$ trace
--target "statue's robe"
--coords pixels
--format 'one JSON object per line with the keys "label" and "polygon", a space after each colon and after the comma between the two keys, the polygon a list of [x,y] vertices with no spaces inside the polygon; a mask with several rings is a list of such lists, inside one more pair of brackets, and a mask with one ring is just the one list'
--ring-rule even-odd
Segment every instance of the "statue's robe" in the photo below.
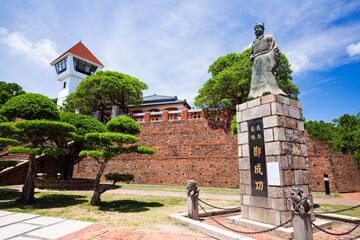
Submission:
{"label": "statue's robe", "polygon": [[275,38],[271,35],[263,35],[256,38],[252,44],[251,53],[250,57],[254,57],[254,60],[252,70],[251,88],[248,96],[248,100],[254,99],[271,93],[286,96],[286,94],[279,88],[277,84],[276,79],[273,73],[275,71],[278,64],[280,55]]}

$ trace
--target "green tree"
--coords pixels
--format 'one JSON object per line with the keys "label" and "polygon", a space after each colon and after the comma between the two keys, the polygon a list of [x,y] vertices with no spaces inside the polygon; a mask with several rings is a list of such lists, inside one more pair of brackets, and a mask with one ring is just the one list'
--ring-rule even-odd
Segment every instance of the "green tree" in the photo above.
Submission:
{"label": "green tree", "polygon": [[0,149],[2,150],[6,147],[10,145],[15,145],[19,143],[19,141],[9,137],[13,137],[17,138],[17,136],[12,136],[17,133],[16,132],[20,131],[20,129],[16,128],[13,123],[7,122],[1,122],[0,141]]}
{"label": "green tree", "polygon": [[[8,153],[15,153],[28,154],[29,156],[28,169],[24,185],[22,189],[22,194],[18,202],[30,203],[34,201],[34,190],[36,174],[36,156],[39,156],[43,154],[48,155],[60,155],[68,153],[68,149],[64,148],[54,148],[45,146],[45,143],[52,142],[62,138],[70,138],[75,136],[75,127],[69,124],[55,121],[41,120],[23,120],[12,124],[20,130],[14,134],[22,137],[22,143],[30,143],[30,146],[26,147],[22,146],[15,146],[8,149]],[[0,123],[0,132],[2,132],[6,123]]]}
{"label": "green tree", "polygon": [[308,121],[310,122],[305,121],[305,128],[306,128],[311,139],[321,141],[329,141],[333,140],[334,136],[334,131],[335,133],[336,128],[334,123],[326,123],[322,120],[318,121]]}
{"label": "green tree", "polygon": [[59,111],[55,103],[47,97],[40,94],[28,93],[14,97],[9,100],[2,106],[0,110],[0,114],[6,117],[7,119],[12,120],[16,118],[20,118],[28,120],[42,119],[57,120],[59,119]]}
{"label": "green tree", "polygon": [[60,112],[60,121],[71,124],[77,129],[76,133],[76,137],[72,139],[65,138],[59,139],[55,141],[57,148],[68,148],[69,153],[65,155],[60,155],[58,158],[61,165],[61,179],[67,179],[71,177],[73,166],[81,161],[84,158],[79,156],[79,153],[84,149],[86,145],[85,136],[87,133],[98,132],[105,132],[106,130],[104,124],[91,117],[86,115],[73,113],[69,112]]}
{"label": "green tree", "polygon": [[353,155],[360,150],[360,112],[356,116],[347,114],[342,115],[339,119],[334,119],[333,121],[336,125],[336,130],[334,133],[333,139],[331,142],[332,147],[335,151],[340,152],[344,154],[349,154]]}
{"label": "green tree", "polygon": [[[198,92],[198,94],[195,98],[195,105],[202,108],[209,107],[221,108],[222,107],[230,107],[245,102],[250,91],[252,68],[252,63],[249,59],[251,49],[249,48],[240,54],[232,53],[222,57],[220,57],[210,66],[208,71],[212,76],[203,86]],[[279,87],[287,94],[289,98],[296,100],[299,93],[298,89],[292,82],[290,64],[287,59],[286,56],[280,53],[280,61],[275,74]]]}
{"label": "green tree", "polygon": [[328,141],[330,148],[333,153],[347,154],[354,155],[354,156],[360,168],[360,112],[356,116],[347,114],[342,115],[339,119],[334,119],[332,123],[326,123],[323,121],[313,121],[305,122],[305,127],[307,130],[311,139],[316,140],[324,141]]}
{"label": "green tree", "polygon": [[3,81],[0,81],[0,107],[13,97],[20,95],[25,93],[20,85],[19,85],[15,83],[7,83]]}
{"label": "green tree", "polygon": [[237,119],[236,115],[235,115],[232,120],[231,123],[231,127],[230,125],[231,131],[231,133],[235,135],[239,134],[238,133],[237,126]]}
{"label": "green tree", "polygon": [[[60,155],[69,153],[67,148],[58,148],[48,147],[48,143],[58,141],[65,138],[74,138],[76,129],[74,126],[63,122],[51,121],[59,119],[59,112],[55,104],[48,98],[39,94],[23,94],[9,100],[0,110],[8,119],[12,119],[18,117],[31,120],[25,120],[14,123],[0,123],[0,132],[1,136],[10,136],[11,139],[19,140],[22,144],[31,144],[25,147],[21,146],[10,147],[8,150],[9,153],[21,153],[29,155],[28,169],[24,185],[22,189],[22,194],[19,200],[20,202],[31,203],[34,199],[34,186],[36,175],[36,156],[39,156],[43,154]],[[43,120],[33,120],[37,118],[42,119]]]}
{"label": "green tree", "polygon": [[101,115],[101,119],[103,119],[105,109],[109,108],[113,105],[118,105],[121,110],[125,113],[129,113],[129,105],[139,106],[142,102],[142,97],[143,95],[142,90],[148,89],[148,85],[135,78],[128,75],[112,71],[98,71],[96,74],[89,76],[80,83],[73,94],[70,94],[66,99],[66,103],[63,109],[67,111],[72,111],[79,108],[84,114],[89,114],[93,112],[99,111]]}
{"label": "green tree", "polygon": [[100,179],[103,174],[108,161],[119,154],[135,152],[142,154],[154,154],[154,149],[144,146],[130,145],[137,142],[139,140],[134,135],[138,134],[142,131],[134,119],[124,116],[119,116],[109,121],[106,126],[108,132],[104,133],[89,133],[85,135],[85,140],[89,143],[88,150],[80,152],[80,156],[86,156],[94,158],[100,165],[98,173],[97,173],[94,185],[94,192],[89,205],[95,206],[99,206],[101,203],[100,195],[108,189],[106,188],[100,189]]}

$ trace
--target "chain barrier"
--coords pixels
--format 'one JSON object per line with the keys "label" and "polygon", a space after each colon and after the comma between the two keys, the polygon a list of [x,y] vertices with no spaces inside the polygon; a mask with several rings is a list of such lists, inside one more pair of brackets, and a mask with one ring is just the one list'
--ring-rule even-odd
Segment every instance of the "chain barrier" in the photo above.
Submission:
{"label": "chain barrier", "polygon": [[206,211],[198,202],[198,204],[200,207],[205,213],[205,214],[219,225],[226,229],[237,233],[244,234],[257,234],[266,233],[277,229],[284,226],[292,221],[292,218],[281,224],[275,227],[261,231],[257,231],[253,232],[254,231],[249,232],[236,230],[226,226],[218,221],[206,212]]}
{"label": "chain barrier", "polygon": [[322,215],[320,214],[333,213],[337,213],[346,211],[351,210],[355,208],[360,207],[360,205],[356,205],[358,206],[354,206],[346,209],[340,210],[329,212],[315,212],[314,210],[314,213],[318,214]]}
{"label": "chain barrier", "polygon": [[[332,233],[320,228],[320,227],[316,225],[313,222],[312,224],[314,227],[323,232],[328,234],[337,236],[341,236],[349,234],[355,230],[360,224],[360,220],[354,227],[347,232],[341,233]],[[338,213],[354,209],[358,207],[360,207],[360,205],[356,205],[358,206],[353,206],[349,208],[335,211],[329,212],[313,212],[320,215],[322,214],[333,213]]]}
{"label": "chain barrier", "polygon": [[217,207],[205,202],[206,201],[204,201],[200,199],[198,199],[199,201],[210,207],[223,210],[231,210],[240,209],[241,207],[242,206],[235,207],[223,208]]}
{"label": "chain barrier", "polygon": [[358,222],[352,229],[347,232],[343,233],[332,233],[320,228],[320,227],[316,225],[313,222],[312,224],[314,227],[321,231],[330,235],[341,236],[349,234],[354,231],[358,226],[359,228],[360,222]]}

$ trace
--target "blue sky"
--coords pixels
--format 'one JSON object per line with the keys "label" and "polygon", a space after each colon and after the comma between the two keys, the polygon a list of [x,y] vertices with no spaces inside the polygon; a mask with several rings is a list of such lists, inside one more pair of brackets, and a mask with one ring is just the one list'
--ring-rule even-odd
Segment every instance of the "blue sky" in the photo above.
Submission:
{"label": "blue sky", "polygon": [[297,1],[275,1],[209,0],[205,1],[145,0],[106,0],[102,1],[82,0],[56,0],[50,1],[0,0],[0,81],[15,82],[21,85],[26,92],[40,93],[52,98],[56,97],[61,88],[55,77],[55,73],[49,63],[81,40],[105,66],[104,70],[116,71],[131,75],[148,84],[149,90],[143,94],[175,95],[181,99],[185,99],[192,105],[198,90],[209,79],[208,68],[217,58],[235,52],[240,53],[249,46],[255,37],[253,31],[254,23],[265,22],[265,33],[275,35],[280,49],[288,58],[292,66],[294,83],[299,87],[304,116],[309,120],[323,120],[327,122],[346,113],[353,114],[360,112],[360,1],[305,0]]}

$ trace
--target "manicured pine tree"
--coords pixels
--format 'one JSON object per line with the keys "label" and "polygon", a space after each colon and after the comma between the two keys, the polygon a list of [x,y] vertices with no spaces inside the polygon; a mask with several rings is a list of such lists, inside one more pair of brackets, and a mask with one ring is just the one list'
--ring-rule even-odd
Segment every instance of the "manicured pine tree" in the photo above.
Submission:
{"label": "manicured pine tree", "polygon": [[120,116],[113,119],[107,123],[106,128],[108,132],[102,133],[89,133],[85,135],[85,140],[89,143],[88,150],[80,152],[80,156],[86,156],[94,158],[100,164],[94,185],[94,193],[90,201],[90,205],[95,206],[99,206],[101,203],[100,195],[107,189],[100,189],[100,179],[104,172],[106,166],[109,161],[110,160],[117,155],[125,153],[129,153],[133,152],[143,154],[153,154],[155,153],[154,149],[144,146],[131,145],[139,141],[134,135],[138,134],[142,131],[134,119],[124,116]]}
{"label": "manicured pine tree", "polygon": [[[15,146],[8,149],[9,153],[24,153],[29,155],[28,169],[24,185],[22,189],[22,194],[18,201],[28,204],[34,202],[34,192],[36,173],[36,157],[45,154],[60,155],[68,153],[68,149],[64,148],[60,148],[48,147],[45,143],[53,142],[65,138],[70,139],[75,137],[76,128],[72,125],[54,120],[59,120],[59,112],[55,103],[45,96],[38,94],[28,93],[12,98],[4,104],[0,110],[0,113],[10,120],[17,118],[25,119],[10,125],[18,129],[11,134],[11,138],[17,139],[24,144],[29,144],[29,146]],[[5,122],[0,125],[0,133],[4,134],[9,130]]]}
{"label": "manicured pine tree", "polygon": [[[69,148],[69,153],[65,155],[58,156],[58,160],[60,164],[61,168],[61,179],[65,180],[71,177],[72,170],[74,165],[80,162],[84,158],[79,156],[79,153],[86,148],[85,136],[87,133],[98,132],[105,132],[106,130],[105,125],[93,118],[87,115],[68,112],[60,112],[60,121],[63,122],[68,123],[76,127],[76,137],[72,139],[68,139],[64,138],[56,140],[55,143],[58,148]],[[71,140],[71,142],[68,141]]]}

